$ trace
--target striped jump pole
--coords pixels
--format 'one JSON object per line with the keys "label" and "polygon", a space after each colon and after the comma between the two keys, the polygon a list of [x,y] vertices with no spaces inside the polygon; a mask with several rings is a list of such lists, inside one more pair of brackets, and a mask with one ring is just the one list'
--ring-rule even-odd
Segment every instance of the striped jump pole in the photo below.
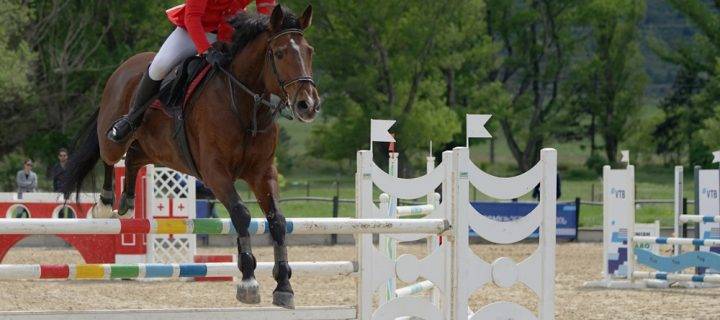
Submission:
{"label": "striped jump pole", "polygon": [[[0,219],[0,234],[155,234],[237,234],[230,219],[156,219],[152,220],[144,219]],[[443,219],[365,219],[343,218],[289,218],[287,222],[287,234],[359,234],[382,233],[405,234],[440,234],[450,229],[449,223]],[[249,229],[251,234],[269,234],[269,227],[265,219],[252,219]]]}
{"label": "striped jump pole", "polygon": [[695,215],[680,215],[679,218],[680,222],[685,223],[720,223],[720,215],[713,216]]}
{"label": "striped jump pole", "polygon": [[395,291],[396,297],[403,297],[412,295],[430,290],[435,287],[431,281],[425,280],[405,287],[399,288]]}
{"label": "striped jump pole", "polygon": [[720,239],[710,239],[688,238],[666,237],[633,236],[632,242],[641,243],[669,244],[672,245],[684,245],[707,246],[720,246]]}
{"label": "striped jump pole", "polygon": [[[242,277],[236,262],[228,263],[194,263],[150,264],[64,264],[57,265],[43,264],[8,265],[0,265],[0,280],[62,279],[71,280],[95,280],[128,279],[173,278],[216,277]],[[357,270],[356,263],[349,261],[328,261],[326,262],[290,262],[294,274],[309,276],[346,276],[353,275]],[[256,272],[271,275],[274,263],[270,262],[258,262]]]}
{"label": "striped jump pole", "polygon": [[697,282],[716,283],[720,283],[720,275],[716,274],[708,274],[702,275],[659,272],[637,271],[633,272],[633,278],[642,279],[649,279],[664,280],[674,282]]}
{"label": "striped jump pole", "polygon": [[396,211],[398,216],[416,215],[432,213],[435,208],[435,206],[431,204],[426,204],[424,205],[399,206],[398,206]]}

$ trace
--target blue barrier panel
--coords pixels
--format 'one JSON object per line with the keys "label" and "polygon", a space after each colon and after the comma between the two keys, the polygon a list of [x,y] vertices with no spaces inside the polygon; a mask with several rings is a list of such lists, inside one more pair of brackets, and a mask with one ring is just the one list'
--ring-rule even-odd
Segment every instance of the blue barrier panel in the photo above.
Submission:
{"label": "blue barrier panel", "polygon": [[210,208],[211,210],[210,204],[210,200],[196,200],[196,218],[212,218],[211,215]]}
{"label": "blue barrier panel", "polygon": [[[516,220],[525,216],[533,210],[537,206],[537,202],[471,202],[472,206],[481,214],[498,221],[509,221]],[[573,240],[577,239],[578,217],[578,209],[575,202],[559,203],[557,205],[557,237],[562,239]],[[537,229],[530,237],[536,239],[539,235]],[[471,237],[476,235],[471,229]]]}

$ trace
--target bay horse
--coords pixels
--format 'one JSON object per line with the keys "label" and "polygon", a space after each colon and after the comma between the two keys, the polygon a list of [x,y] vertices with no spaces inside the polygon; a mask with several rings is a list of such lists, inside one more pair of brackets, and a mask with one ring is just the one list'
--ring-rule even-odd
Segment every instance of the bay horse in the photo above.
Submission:
{"label": "bay horse", "polygon": [[276,6],[270,17],[257,14],[240,13],[230,21],[235,30],[230,51],[233,60],[227,68],[218,68],[192,100],[192,107],[185,116],[187,137],[195,168],[187,164],[174,140],[173,120],[159,110],[150,108],[145,115],[142,125],[124,145],[113,143],[105,137],[113,122],[128,111],[132,97],[139,80],[153,58],[154,53],[142,53],[129,58],[114,72],[106,83],[99,109],[91,119],[85,133],[81,134],[76,143],[76,150],[69,161],[63,181],[63,193],[67,196],[80,189],[84,179],[93,169],[98,160],[102,157],[105,171],[101,201],[106,206],[113,206],[113,166],[125,155],[126,172],[118,215],[131,215],[134,202],[136,177],[140,168],[148,164],[159,164],[187,174],[193,174],[195,169],[202,180],[229,211],[233,225],[237,231],[238,267],[242,273],[242,280],[237,286],[236,298],[242,303],[260,303],[259,285],[254,276],[256,261],[252,251],[248,228],[251,216],[234,186],[235,179],[244,179],[254,193],[267,220],[274,246],[274,262],[273,275],[277,283],[273,296],[273,304],[287,308],[294,308],[294,294],[290,283],[291,271],[288,261],[285,239],[286,222],[278,203],[278,174],[273,162],[280,128],[276,121],[278,110],[268,106],[270,94],[279,96],[297,119],[303,122],[311,122],[319,111],[320,99],[312,78],[312,57],[313,49],[303,36],[303,31],[311,25],[312,7],[308,6],[299,18],[281,6]]}

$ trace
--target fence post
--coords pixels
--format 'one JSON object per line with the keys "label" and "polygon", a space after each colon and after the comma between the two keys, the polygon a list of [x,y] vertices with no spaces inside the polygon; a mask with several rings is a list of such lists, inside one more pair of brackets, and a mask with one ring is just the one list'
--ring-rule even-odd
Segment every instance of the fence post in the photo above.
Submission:
{"label": "fence post", "polygon": [[581,201],[580,197],[576,197],[575,199],[576,213],[576,218],[575,233],[575,237],[574,241],[578,241],[579,235],[580,215],[581,205]]}
{"label": "fence post", "polygon": [[595,187],[594,183],[592,184],[591,185],[591,201],[594,202],[595,200]]}
{"label": "fence post", "polygon": [[[688,199],[685,197],[683,197],[682,202],[682,210],[681,214],[688,214]],[[677,237],[688,237],[688,225],[689,224],[686,223],[682,224],[682,234],[680,235],[674,235]]]}
{"label": "fence post", "polygon": [[[333,197],[332,202],[333,207],[332,210],[332,214],[333,218],[337,218],[339,215],[339,196],[337,195]],[[337,234],[332,234],[331,237],[331,245],[336,245],[337,243]]]}
{"label": "fence post", "polygon": [[340,178],[336,177],[335,184],[336,190],[336,194],[335,194],[339,199],[340,194],[340,190],[339,183],[340,185],[339,179]]}
{"label": "fence post", "polygon": [[[309,197],[310,195],[310,183],[308,180],[306,183],[306,197]],[[306,202],[308,201],[306,198]]]}

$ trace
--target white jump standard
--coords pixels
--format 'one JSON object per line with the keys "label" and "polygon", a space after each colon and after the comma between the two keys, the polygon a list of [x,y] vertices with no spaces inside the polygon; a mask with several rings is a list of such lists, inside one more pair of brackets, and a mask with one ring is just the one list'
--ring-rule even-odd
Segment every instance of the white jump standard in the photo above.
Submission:
{"label": "white jump standard", "polygon": [[[719,184],[717,170],[704,170],[714,175],[696,174],[696,209],[707,215],[682,215],[683,189],[683,169],[679,166],[675,168],[675,197],[674,201],[675,221],[675,237],[638,236],[635,232],[635,201],[634,166],[628,165],[626,169],[612,169],[608,166],[603,167],[603,253],[604,257],[603,280],[585,283],[591,287],[625,288],[666,287],[675,284],[687,287],[701,287],[705,283],[720,283],[720,275],[686,274],[680,272],[689,268],[708,268],[720,270],[720,254],[711,252],[706,248],[720,246],[720,241],[717,237],[689,238],[676,237],[680,234],[680,227],[686,223],[699,223],[701,236],[712,236],[713,232],[706,231],[716,229],[720,218],[717,210],[711,211],[719,206],[717,196]],[[673,245],[675,256],[663,256],[635,246],[637,244]],[[682,245],[700,247],[699,251],[681,252]],[[638,264],[656,271],[636,271]]]}

